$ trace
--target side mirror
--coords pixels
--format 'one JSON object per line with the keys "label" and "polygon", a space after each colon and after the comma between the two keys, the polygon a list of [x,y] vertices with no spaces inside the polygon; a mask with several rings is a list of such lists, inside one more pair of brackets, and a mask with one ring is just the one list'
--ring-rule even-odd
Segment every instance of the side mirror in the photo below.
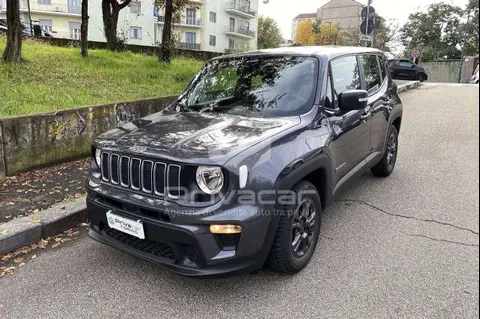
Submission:
{"label": "side mirror", "polygon": [[412,64],[411,67],[412,68],[416,67],[416,65],[414,64]]}
{"label": "side mirror", "polygon": [[367,105],[368,99],[368,95],[367,91],[363,90],[349,90],[344,92],[339,95],[339,108],[344,111],[359,110],[365,109]]}

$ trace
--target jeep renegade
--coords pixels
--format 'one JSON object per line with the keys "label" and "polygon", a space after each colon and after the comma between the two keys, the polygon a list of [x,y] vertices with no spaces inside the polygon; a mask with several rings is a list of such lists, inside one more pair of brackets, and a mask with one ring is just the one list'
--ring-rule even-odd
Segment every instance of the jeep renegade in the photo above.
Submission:
{"label": "jeep renegade", "polygon": [[312,258],[319,236],[322,211],[350,182],[370,169],[375,176],[386,177],[392,173],[396,163],[403,108],[382,52],[371,48],[343,47],[291,47],[218,57],[207,62],[177,99],[162,111],[128,123],[101,135],[93,143],[90,171],[87,183],[88,193],[87,204],[91,238],[153,262],[182,275],[203,277],[253,272],[266,264],[276,271],[292,274],[304,268]]}

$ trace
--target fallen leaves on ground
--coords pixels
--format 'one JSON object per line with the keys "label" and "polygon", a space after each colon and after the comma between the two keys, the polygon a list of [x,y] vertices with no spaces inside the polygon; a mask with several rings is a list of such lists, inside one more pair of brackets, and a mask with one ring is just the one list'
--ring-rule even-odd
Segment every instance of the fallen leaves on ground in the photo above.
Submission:
{"label": "fallen leaves on ground", "polygon": [[36,253],[29,258],[26,255],[37,249],[45,249],[50,246],[50,248],[57,248],[62,244],[68,242],[73,239],[68,237],[73,237],[80,234],[79,226],[84,228],[89,225],[86,223],[82,223],[73,229],[69,229],[61,233],[51,237],[44,238],[37,242],[23,247],[15,251],[4,254],[0,254],[0,278],[4,277],[8,274],[14,273],[16,267],[12,265],[18,265],[18,267],[22,267],[28,262],[33,262],[37,257]]}

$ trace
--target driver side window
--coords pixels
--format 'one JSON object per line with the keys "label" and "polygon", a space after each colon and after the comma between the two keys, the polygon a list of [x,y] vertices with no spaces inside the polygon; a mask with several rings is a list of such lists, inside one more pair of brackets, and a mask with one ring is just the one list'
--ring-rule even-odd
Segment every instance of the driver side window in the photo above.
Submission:
{"label": "driver side window", "polygon": [[407,67],[408,68],[413,66],[413,63],[408,61],[400,61],[399,64],[399,66],[403,67]]}

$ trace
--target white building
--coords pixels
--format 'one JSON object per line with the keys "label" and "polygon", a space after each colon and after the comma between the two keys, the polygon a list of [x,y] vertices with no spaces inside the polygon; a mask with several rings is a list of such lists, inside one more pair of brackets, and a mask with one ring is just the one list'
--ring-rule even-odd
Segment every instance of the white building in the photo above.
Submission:
{"label": "white building", "polygon": [[[178,47],[182,48],[218,52],[236,52],[256,49],[257,45],[258,15],[258,0],[191,0],[191,4],[173,18],[174,24],[173,33]],[[120,11],[117,31],[120,38],[124,39],[128,44],[154,46],[161,42],[164,19],[164,10],[153,5],[151,0],[132,1],[129,6]],[[105,41],[101,8],[101,0],[89,0],[89,40],[96,41]]]}
{"label": "white building", "polygon": [[[30,14],[33,24],[38,24],[46,31],[56,37],[65,38],[80,39],[81,9],[81,0],[22,0],[18,0],[20,5],[20,14],[21,22],[29,26],[28,1],[29,1],[30,9]],[[6,12],[7,0],[0,0],[0,19],[6,19]]]}

